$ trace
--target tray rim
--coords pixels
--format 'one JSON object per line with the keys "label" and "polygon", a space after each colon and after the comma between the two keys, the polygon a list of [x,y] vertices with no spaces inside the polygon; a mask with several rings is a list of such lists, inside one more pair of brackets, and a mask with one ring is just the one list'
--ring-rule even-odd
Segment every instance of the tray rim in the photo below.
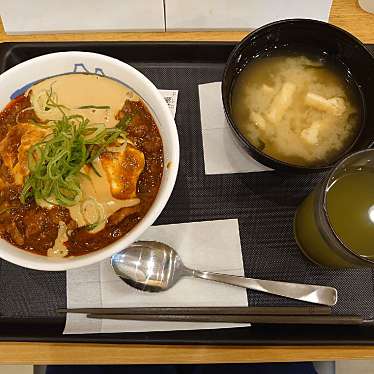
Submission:
{"label": "tray rim", "polygon": [[[199,333],[204,330],[191,330],[187,333],[195,333],[197,338],[189,338],[185,341],[178,337],[172,337],[175,332],[164,332],[105,334],[93,334],[73,335],[51,334],[40,333],[32,335],[25,334],[25,329],[21,328],[22,333],[15,331],[10,325],[21,327],[19,323],[19,319],[9,318],[5,320],[0,318],[0,341],[7,342],[47,342],[76,343],[122,344],[126,343],[137,344],[152,344],[161,345],[165,344],[182,345],[196,344],[201,345],[214,345],[218,346],[227,345],[243,345],[272,346],[292,345],[313,346],[318,345],[322,346],[333,345],[341,346],[346,345],[374,345],[374,327],[364,327],[340,326],[338,330],[354,330],[358,333],[371,332],[370,337],[333,337],[329,339],[313,338],[304,337],[303,331],[307,330],[326,329],[326,326],[296,326],[302,332],[298,338],[283,338],[276,340],[269,338],[250,338],[237,340],[233,338],[215,339],[199,337]],[[33,42],[35,41],[17,42],[10,41],[0,42],[0,73],[5,72],[3,63],[15,49],[25,47],[37,48],[50,46],[52,48],[82,46],[97,47],[124,46],[149,47],[166,49],[170,48],[203,47],[234,48],[238,41],[185,41],[66,41],[55,42],[47,41]],[[260,333],[270,326],[256,325],[256,327],[218,330],[224,333],[237,330],[245,331],[247,329],[255,330],[260,329]],[[371,52],[374,56],[374,44],[366,44]],[[30,324],[32,319],[28,319],[27,324],[20,324],[24,327]],[[177,335],[181,335],[184,331],[180,331]],[[169,61],[167,55],[165,61]],[[183,55],[179,58],[183,61]],[[8,325],[4,330],[4,324]],[[209,332],[217,330],[205,330]],[[226,61],[215,61],[221,63]],[[290,329],[286,324],[285,328]],[[56,325],[61,322],[56,321]]]}

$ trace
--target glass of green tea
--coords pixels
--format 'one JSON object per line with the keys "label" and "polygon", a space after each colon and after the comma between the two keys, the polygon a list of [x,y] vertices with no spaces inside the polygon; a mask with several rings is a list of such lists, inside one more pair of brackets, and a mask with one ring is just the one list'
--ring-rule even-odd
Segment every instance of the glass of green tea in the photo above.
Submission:
{"label": "glass of green tea", "polygon": [[337,268],[356,267],[374,267],[374,149],[369,149],[352,154],[341,161],[331,172],[325,181],[316,187],[314,191],[305,199],[296,212],[294,223],[294,231],[296,240],[302,252],[315,263],[320,265]]}

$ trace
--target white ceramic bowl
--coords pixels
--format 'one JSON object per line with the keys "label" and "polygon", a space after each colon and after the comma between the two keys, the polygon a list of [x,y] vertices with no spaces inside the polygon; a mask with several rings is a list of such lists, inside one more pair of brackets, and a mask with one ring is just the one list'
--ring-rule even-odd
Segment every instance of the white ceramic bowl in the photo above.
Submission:
{"label": "white ceramic bowl", "polygon": [[141,73],[126,63],[110,57],[94,53],[72,51],[44,55],[19,64],[0,75],[0,108],[2,109],[11,99],[25,91],[33,82],[53,76],[74,72],[90,72],[104,75],[118,80],[124,83],[136,92],[144,101],[152,113],[157,124],[162,138],[164,151],[164,172],[159,192],[153,204],[143,219],[127,234],[110,245],[92,253],[68,259],[54,259],[44,256],[36,255],[18,248],[0,238],[0,257],[8,261],[21,266],[38,270],[59,271],[85,266],[98,262],[125,248],[133,242],[152,224],[162,211],[170,196],[175,183],[179,161],[179,142],[175,122],[165,101],[155,86]]}

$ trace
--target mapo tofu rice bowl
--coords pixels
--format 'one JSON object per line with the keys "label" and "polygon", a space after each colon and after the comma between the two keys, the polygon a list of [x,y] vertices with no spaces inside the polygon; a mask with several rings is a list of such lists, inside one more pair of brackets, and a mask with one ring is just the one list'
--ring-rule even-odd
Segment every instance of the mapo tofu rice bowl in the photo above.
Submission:
{"label": "mapo tofu rice bowl", "polygon": [[157,218],[168,200],[175,182],[179,159],[179,145],[175,124],[167,105],[155,86],[134,68],[117,60],[98,54],[82,52],[61,52],[38,57],[15,66],[0,76],[0,257],[22,266],[42,270],[64,270],[90,264],[108,257],[129,245]]}

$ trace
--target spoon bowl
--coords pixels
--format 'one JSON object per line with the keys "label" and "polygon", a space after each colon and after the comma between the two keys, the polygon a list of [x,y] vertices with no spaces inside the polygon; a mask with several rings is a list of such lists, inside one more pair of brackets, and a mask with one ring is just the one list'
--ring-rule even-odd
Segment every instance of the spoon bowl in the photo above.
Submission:
{"label": "spoon bowl", "polygon": [[111,265],[118,276],[128,284],[137,289],[150,292],[157,292],[166,290],[172,287],[180,278],[184,274],[185,268],[179,255],[173,248],[163,243],[157,242],[139,241],[134,243],[126,249],[112,256],[111,261]]}
{"label": "spoon bowl", "polygon": [[176,251],[171,247],[163,243],[152,241],[138,241],[120,252],[112,256],[111,261],[112,266],[116,274],[125,282],[131,286],[143,291],[156,292],[164,291],[169,289],[173,286],[183,277],[187,276],[199,278],[246,288],[308,302],[313,303],[331,306],[336,304],[337,300],[337,290],[331,287],[264,280],[234,276],[190,269],[183,264],[182,260]]}

